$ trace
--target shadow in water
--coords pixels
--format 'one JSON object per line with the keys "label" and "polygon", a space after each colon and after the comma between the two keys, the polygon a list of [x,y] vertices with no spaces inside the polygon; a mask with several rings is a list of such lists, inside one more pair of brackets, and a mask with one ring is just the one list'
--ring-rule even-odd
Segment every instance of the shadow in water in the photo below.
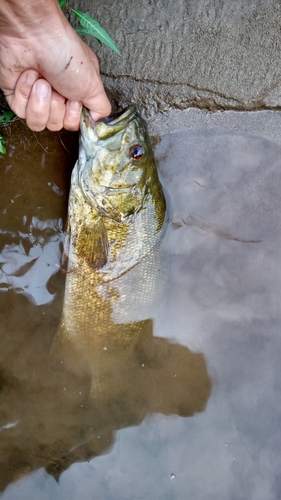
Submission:
{"label": "shadow in water", "polygon": [[[102,369],[101,388],[93,387],[92,374],[75,366],[55,371],[49,355],[53,337],[58,325],[61,302],[58,298],[51,305],[35,307],[23,297],[9,292],[1,295],[1,311],[5,311],[1,320],[1,348],[0,396],[1,406],[0,435],[0,485],[1,491],[12,481],[44,465],[49,473],[57,477],[74,462],[88,460],[109,450],[114,442],[114,432],[119,429],[140,424],[149,412],[156,412],[168,415],[172,414],[187,417],[203,410],[210,394],[211,386],[204,357],[194,353],[184,346],[170,343],[164,338],[152,336],[152,320],[140,322],[137,326],[142,335],[135,344],[128,349],[108,343],[104,355],[107,359]],[[66,353],[70,365],[80,357],[80,351]],[[124,331],[130,325],[115,325]]]}

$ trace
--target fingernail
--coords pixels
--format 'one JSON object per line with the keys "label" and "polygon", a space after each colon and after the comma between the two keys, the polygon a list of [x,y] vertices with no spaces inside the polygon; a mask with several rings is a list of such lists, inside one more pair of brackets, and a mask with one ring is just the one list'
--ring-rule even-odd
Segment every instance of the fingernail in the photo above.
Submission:
{"label": "fingernail", "polygon": [[49,92],[49,85],[45,82],[41,80],[38,80],[35,84],[34,88],[36,93],[38,97],[42,98],[46,98]]}
{"label": "fingernail", "polygon": [[26,83],[31,86],[34,84],[38,77],[39,76],[35,73],[33,73],[27,72],[26,77]]}
{"label": "fingernail", "polygon": [[81,112],[82,106],[80,102],[76,101],[69,101],[69,107],[68,105],[69,113],[75,116],[79,115]]}

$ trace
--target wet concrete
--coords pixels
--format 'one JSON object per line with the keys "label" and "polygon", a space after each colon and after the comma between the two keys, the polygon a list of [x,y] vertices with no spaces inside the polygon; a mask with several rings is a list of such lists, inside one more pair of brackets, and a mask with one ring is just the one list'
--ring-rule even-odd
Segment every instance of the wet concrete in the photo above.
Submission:
{"label": "wet concrete", "polygon": [[[280,113],[226,113],[212,114],[195,111],[173,112],[150,123],[150,129],[155,141],[159,171],[167,189],[170,209],[170,221],[162,247],[170,259],[167,297],[160,312],[143,326],[148,343],[149,360],[140,356],[141,348],[118,366],[118,355],[115,361],[118,375],[114,392],[110,389],[99,402],[88,397],[91,383],[88,373],[64,369],[56,370],[50,361],[50,349],[58,327],[62,306],[64,275],[56,270],[60,260],[68,184],[74,154],[69,155],[57,137],[50,142],[50,134],[35,135],[41,144],[31,142],[33,134],[22,127],[12,134],[7,158],[1,158],[2,183],[1,202],[1,267],[2,271],[1,318],[1,483],[3,500],[30,499],[126,498],[181,499],[260,499],[277,500],[280,496],[280,403],[280,265],[280,137]],[[74,143],[72,138],[63,137],[66,147]],[[34,275],[31,268],[39,266]]]}

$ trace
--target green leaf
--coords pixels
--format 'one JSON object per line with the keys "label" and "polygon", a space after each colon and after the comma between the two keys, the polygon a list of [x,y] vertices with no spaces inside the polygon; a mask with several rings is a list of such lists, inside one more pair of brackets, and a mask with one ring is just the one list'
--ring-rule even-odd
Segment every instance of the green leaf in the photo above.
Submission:
{"label": "green leaf", "polygon": [[89,35],[89,33],[88,29],[84,28],[75,28],[76,33],[78,33],[80,35]]}
{"label": "green leaf", "polygon": [[113,41],[104,29],[100,25],[99,23],[90,16],[83,12],[77,10],[71,9],[78,19],[80,23],[84,29],[82,34],[86,34],[91,35],[98,39],[101,42],[107,45],[121,56],[120,52]]}
{"label": "green leaf", "polygon": [[[7,124],[15,115],[15,113],[11,110],[10,110],[5,113],[5,114],[0,116],[0,124]],[[0,138],[2,137],[1,135]]]}
{"label": "green leaf", "polygon": [[63,11],[66,7],[67,1],[68,0],[58,0],[59,5]]}
{"label": "green leaf", "polygon": [[0,136],[0,154],[6,154],[6,149],[4,145],[3,146],[4,137],[2,136]]}
{"label": "green leaf", "polygon": [[[80,35],[89,35],[88,30],[84,28],[75,28],[76,33]],[[102,42],[101,41],[97,39],[100,44],[102,45]]]}

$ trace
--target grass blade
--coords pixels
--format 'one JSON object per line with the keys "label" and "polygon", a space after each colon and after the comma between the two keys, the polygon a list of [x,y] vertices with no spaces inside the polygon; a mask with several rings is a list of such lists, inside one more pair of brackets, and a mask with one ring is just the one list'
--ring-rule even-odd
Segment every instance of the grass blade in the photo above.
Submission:
{"label": "grass blade", "polygon": [[79,20],[80,23],[84,29],[82,34],[86,34],[94,36],[96,38],[101,42],[107,45],[121,56],[120,52],[113,41],[104,29],[100,25],[97,21],[87,14],[83,12],[77,10],[71,9],[72,11]]}

